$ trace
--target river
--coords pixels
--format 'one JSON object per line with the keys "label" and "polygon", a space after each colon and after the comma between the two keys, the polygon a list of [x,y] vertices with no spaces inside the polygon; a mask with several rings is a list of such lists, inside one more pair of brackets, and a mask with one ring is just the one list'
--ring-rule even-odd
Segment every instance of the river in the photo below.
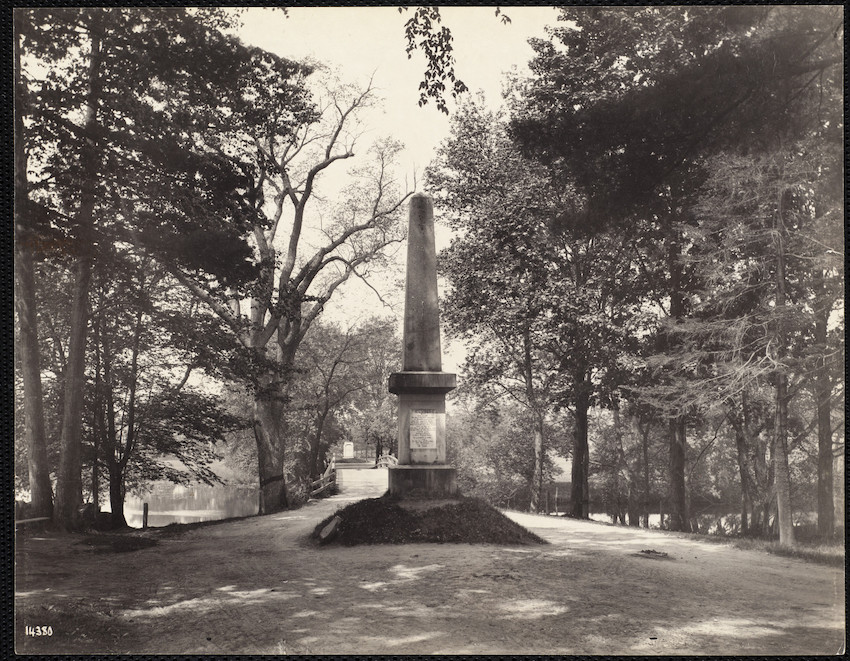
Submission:
{"label": "river", "polygon": [[248,486],[211,486],[201,485],[181,486],[165,481],[154,483],[151,491],[140,496],[126,496],[124,512],[127,523],[130,527],[142,528],[143,504],[149,503],[148,525],[154,527],[164,526],[172,523],[190,523],[254,515],[258,513],[258,488]]}

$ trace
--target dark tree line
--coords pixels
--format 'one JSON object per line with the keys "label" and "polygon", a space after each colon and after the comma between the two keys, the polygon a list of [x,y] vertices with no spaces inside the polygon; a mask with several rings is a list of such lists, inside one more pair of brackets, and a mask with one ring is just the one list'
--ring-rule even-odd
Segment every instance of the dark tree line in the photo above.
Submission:
{"label": "dark tree line", "polygon": [[[818,530],[826,538],[832,533],[832,466],[835,453],[843,451],[842,426],[843,301],[841,176],[843,13],[840,7],[565,7],[548,40],[533,40],[532,77],[514,82],[505,119],[483,112],[472,102],[456,116],[452,135],[428,175],[445,219],[461,233],[442,258],[452,289],[447,305],[450,328],[472,342],[469,368],[477,382],[522,402],[539,421],[568,410],[572,424],[572,515],[587,516],[588,480],[593,458],[588,456],[588,412],[610,410],[613,428],[603,453],[611,484],[635,484],[642,469],[645,493],[650,467],[636,458],[629,464],[622,441],[631,425],[666,435],[665,483],[669,528],[687,531],[691,526],[689,487],[699,483],[706,453],[694,447],[710,424],[736,441],[744,527],[775,525],[782,544],[792,544],[792,473],[803,460],[796,456],[816,438]],[[532,508],[539,507],[535,486],[531,490]]]}

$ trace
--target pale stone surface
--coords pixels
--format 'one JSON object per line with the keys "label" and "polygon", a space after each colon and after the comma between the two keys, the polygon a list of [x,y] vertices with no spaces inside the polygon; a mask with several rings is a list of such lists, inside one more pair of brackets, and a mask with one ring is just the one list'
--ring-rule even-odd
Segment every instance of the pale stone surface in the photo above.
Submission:
{"label": "pale stone surface", "polygon": [[350,441],[346,441],[343,445],[343,458],[354,458],[354,444]]}
{"label": "pale stone surface", "polygon": [[410,409],[409,414],[409,443],[411,450],[424,450],[437,448],[437,411],[433,409]]}
{"label": "pale stone surface", "polygon": [[456,388],[456,374],[441,372],[406,372],[392,373],[389,380],[389,392],[395,394],[421,392],[435,393],[440,392],[446,393]]}
{"label": "pale stone surface", "polygon": [[[403,392],[399,397],[399,464],[425,464],[446,463],[445,404],[445,395],[441,393],[408,394]],[[410,425],[412,411],[432,411],[434,427],[434,443],[429,448],[411,442],[412,431]]]}
{"label": "pale stone surface", "polygon": [[321,543],[327,543],[336,535],[338,527],[342,520],[339,516],[334,516],[332,520],[326,525],[323,528],[320,532],[319,537]]}
{"label": "pale stone surface", "polygon": [[433,213],[433,206],[429,195],[418,193],[412,196],[410,201],[405,298],[404,348],[403,371],[441,371],[441,353],[435,243]]}

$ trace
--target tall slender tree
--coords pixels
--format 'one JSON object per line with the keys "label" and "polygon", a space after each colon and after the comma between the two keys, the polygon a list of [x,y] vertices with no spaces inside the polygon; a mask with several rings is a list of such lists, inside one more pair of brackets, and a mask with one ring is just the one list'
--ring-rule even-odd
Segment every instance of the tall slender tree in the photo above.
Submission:
{"label": "tall slender tree", "polygon": [[32,508],[35,516],[52,516],[53,494],[47,457],[44,412],[44,399],[41,378],[41,357],[39,344],[35,266],[40,228],[29,207],[28,160],[24,137],[24,117],[27,113],[28,98],[23,77],[21,58],[22,41],[21,14],[15,13],[13,17],[15,40],[14,51],[15,85],[14,148],[14,185],[15,205],[14,218],[16,238],[14,256],[15,286],[15,307],[19,328],[17,347],[21,362],[24,397],[25,434],[27,447],[27,457]]}
{"label": "tall slender tree", "polygon": [[[541,490],[545,420],[557,406],[571,411],[574,421],[572,452],[572,503],[574,516],[586,518],[589,512],[589,475],[588,412],[597,399],[601,375],[616,364],[616,355],[628,349],[630,322],[636,327],[640,317],[635,306],[640,301],[631,278],[634,245],[626,238],[588,234],[581,225],[581,202],[565,178],[522,157],[499,120],[471,103],[458,114],[452,134],[429,173],[429,184],[441,201],[447,221],[463,232],[444,254],[444,268],[453,286],[447,305],[449,328],[488,348],[476,348],[470,354],[477,365],[475,371],[484,382],[490,379],[504,386],[514,378],[523,390],[507,390],[520,398],[535,420],[534,433],[538,469],[533,496]],[[608,381],[616,388],[617,372],[611,369]]]}

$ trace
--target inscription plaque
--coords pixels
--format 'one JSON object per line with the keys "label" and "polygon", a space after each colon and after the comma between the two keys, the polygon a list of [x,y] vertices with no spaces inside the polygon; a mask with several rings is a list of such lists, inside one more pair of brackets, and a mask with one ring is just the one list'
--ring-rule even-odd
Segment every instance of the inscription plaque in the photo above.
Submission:
{"label": "inscription plaque", "polygon": [[437,412],[432,409],[411,409],[410,414],[409,432],[410,446],[411,449],[436,449],[437,445]]}

